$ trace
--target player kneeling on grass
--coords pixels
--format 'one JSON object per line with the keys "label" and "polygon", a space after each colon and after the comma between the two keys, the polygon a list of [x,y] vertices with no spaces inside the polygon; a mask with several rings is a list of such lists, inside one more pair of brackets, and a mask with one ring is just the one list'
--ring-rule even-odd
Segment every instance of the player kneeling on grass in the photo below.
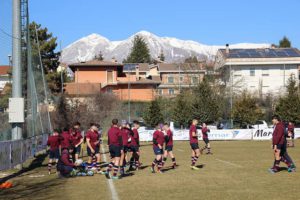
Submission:
{"label": "player kneeling on grass", "polygon": [[165,150],[163,158],[163,162],[162,163],[164,167],[164,165],[167,160],[168,154],[171,157],[173,165],[172,164],[172,168],[175,169],[176,165],[176,162],[175,157],[172,150],[173,150],[173,135],[172,131],[171,131],[168,123],[165,123],[163,128],[165,137],[165,144],[166,142]]}
{"label": "player kneeling on grass", "polygon": [[61,154],[60,158],[57,165],[57,171],[59,171],[61,176],[65,177],[76,176],[76,172],[75,168],[77,164],[70,161],[70,155],[72,155],[73,151],[73,146],[71,146],[67,148],[63,148]]}
{"label": "player kneeling on grass", "polygon": [[202,136],[203,140],[205,143],[206,144],[205,147],[203,147],[200,151],[201,155],[206,148],[208,152],[206,153],[208,154],[212,154],[211,151],[210,143],[209,141],[208,134],[210,131],[207,126],[206,123],[203,123],[202,126]]}
{"label": "player kneeling on grass", "polygon": [[153,150],[156,157],[155,158],[152,164],[151,169],[152,173],[155,173],[155,166],[157,166],[157,171],[160,173],[162,173],[161,169],[162,167],[163,148],[164,140],[164,133],[162,132],[163,124],[159,124],[158,126],[157,124],[156,130],[153,134]]}
{"label": "player kneeling on grass", "polygon": [[283,149],[284,143],[284,125],[281,121],[279,117],[280,116],[274,115],[272,118],[272,122],[274,126],[273,134],[272,139],[272,146],[274,154],[274,158],[275,158],[274,162],[273,167],[268,170],[272,173],[275,173],[279,171],[280,168],[279,167],[281,159],[281,150]]}
{"label": "player kneeling on grass", "polygon": [[110,171],[113,169],[113,176],[110,178],[115,179],[119,179],[119,177],[117,176],[120,164],[121,150],[123,143],[122,139],[122,135],[121,131],[118,126],[118,121],[117,119],[113,119],[112,122],[112,127],[109,129],[108,134],[108,140],[109,150],[111,157],[111,163],[108,164],[107,170],[105,173],[109,178],[109,176]]}
{"label": "player kneeling on grass", "polygon": [[47,145],[50,146],[49,153],[49,157],[48,166],[49,176],[51,173],[51,169],[53,164],[57,164],[59,157],[59,151],[60,141],[59,134],[58,130],[54,130],[53,135],[48,137]]}
{"label": "player kneeling on grass", "polygon": [[73,128],[69,130],[71,137],[72,135],[72,143],[74,146],[74,151],[73,153],[75,157],[75,161],[79,159],[79,157],[81,150],[81,145],[83,142],[83,138],[81,134],[80,125],[80,124],[81,123],[78,122],[74,123],[74,124]]}
{"label": "player kneeling on grass", "polygon": [[200,155],[199,145],[198,142],[198,138],[197,129],[196,127],[198,123],[198,121],[197,119],[193,119],[192,123],[190,127],[189,133],[190,139],[190,145],[192,150],[191,159],[191,169],[195,170],[199,170],[199,168],[195,166],[196,163]]}
{"label": "player kneeling on grass", "polygon": [[98,129],[96,125],[92,123],[91,126],[91,128],[87,131],[86,136],[87,149],[88,159],[88,169],[91,170],[92,168],[92,161],[94,156],[96,156],[96,164],[97,172],[100,173],[101,173],[100,168],[100,143],[99,138]]}

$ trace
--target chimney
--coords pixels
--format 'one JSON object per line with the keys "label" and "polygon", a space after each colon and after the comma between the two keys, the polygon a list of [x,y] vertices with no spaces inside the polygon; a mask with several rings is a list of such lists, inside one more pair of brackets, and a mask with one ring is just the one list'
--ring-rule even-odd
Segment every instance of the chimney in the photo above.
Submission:
{"label": "chimney", "polygon": [[117,61],[115,57],[112,57],[111,62],[117,63]]}
{"label": "chimney", "polygon": [[229,44],[226,44],[226,54],[229,54]]}
{"label": "chimney", "polygon": [[136,80],[138,81],[140,79],[139,74],[139,65],[136,65],[136,69],[135,67],[136,73]]}

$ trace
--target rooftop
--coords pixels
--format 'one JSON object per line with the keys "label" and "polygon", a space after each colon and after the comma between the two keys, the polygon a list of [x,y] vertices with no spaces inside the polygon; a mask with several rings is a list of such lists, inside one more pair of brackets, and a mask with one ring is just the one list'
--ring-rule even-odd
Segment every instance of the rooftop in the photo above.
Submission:
{"label": "rooftop", "polygon": [[3,65],[5,66],[0,66],[0,76],[8,75],[9,71],[10,73],[11,67],[12,66]]}
{"label": "rooftop", "polygon": [[220,50],[224,57],[229,58],[283,58],[300,57],[300,52],[298,49],[294,48],[264,48],[262,49],[231,49],[229,50],[229,54],[226,53],[226,49],[220,49]]}
{"label": "rooftop", "polygon": [[77,66],[123,66],[123,64],[115,62],[109,61],[108,61],[92,60],[90,61],[82,62],[70,64],[69,67],[72,67],[70,68]]}

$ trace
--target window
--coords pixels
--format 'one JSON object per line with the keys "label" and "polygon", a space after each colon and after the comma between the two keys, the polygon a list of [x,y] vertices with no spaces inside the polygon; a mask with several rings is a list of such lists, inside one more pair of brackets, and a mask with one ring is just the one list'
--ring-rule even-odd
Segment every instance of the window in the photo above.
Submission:
{"label": "window", "polygon": [[174,77],[170,76],[169,78],[168,76],[168,83],[174,83]]}
{"label": "window", "polygon": [[112,93],[112,88],[108,87],[106,90],[107,93]]}
{"label": "window", "polygon": [[107,71],[107,83],[112,83],[113,81],[113,71]]}
{"label": "window", "polygon": [[238,69],[236,70],[235,70],[233,74],[234,74],[235,78],[236,77],[242,76],[242,71]]}
{"label": "window", "polygon": [[255,68],[251,67],[253,68],[250,68],[250,76],[255,76]]}
{"label": "window", "polygon": [[199,82],[199,81],[198,77],[192,77],[192,83],[194,84],[198,84]]}
{"label": "window", "polygon": [[180,82],[182,83],[184,79],[184,77],[182,76],[180,76],[179,79]]}
{"label": "window", "polygon": [[158,89],[158,95],[161,95],[159,96],[163,95],[163,90],[162,89]]}
{"label": "window", "polygon": [[269,76],[269,69],[267,68],[263,68],[262,71],[262,76]]}
{"label": "window", "polygon": [[169,89],[169,95],[174,95],[174,89]]}

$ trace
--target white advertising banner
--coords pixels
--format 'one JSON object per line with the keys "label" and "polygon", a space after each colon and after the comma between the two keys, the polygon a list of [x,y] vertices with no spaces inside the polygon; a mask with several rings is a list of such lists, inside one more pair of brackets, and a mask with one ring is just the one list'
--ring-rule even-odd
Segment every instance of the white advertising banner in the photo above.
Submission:
{"label": "white advertising banner", "polygon": [[[211,130],[208,134],[209,139],[212,140],[271,140],[273,131],[272,127],[267,129],[233,129],[215,130]],[[185,130],[181,130],[175,129],[173,132],[173,140],[183,140],[181,141],[189,140],[189,130],[183,129]],[[140,139],[140,141],[152,141],[152,137],[154,132],[154,130],[142,130],[144,131],[139,131]],[[295,131],[295,138],[300,138],[300,128],[296,128]],[[201,130],[198,130],[199,140],[202,140],[202,135]]]}

